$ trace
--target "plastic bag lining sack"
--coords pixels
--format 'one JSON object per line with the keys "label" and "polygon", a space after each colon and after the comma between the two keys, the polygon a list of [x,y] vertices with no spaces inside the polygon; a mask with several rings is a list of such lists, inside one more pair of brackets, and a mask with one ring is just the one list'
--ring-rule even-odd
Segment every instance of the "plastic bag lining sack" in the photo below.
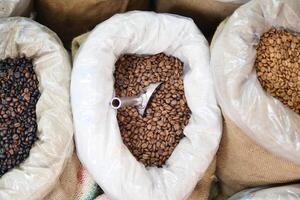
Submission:
{"label": "plastic bag lining sack", "polygon": [[30,15],[29,14],[32,2],[31,0],[0,0],[0,17],[20,16]]}
{"label": "plastic bag lining sack", "polygon": [[254,188],[242,191],[234,195],[227,200],[263,200],[267,199],[278,200],[299,200],[300,198],[300,184],[295,184],[293,185],[282,186],[276,187],[270,187],[272,188],[262,187]]}
{"label": "plastic bag lining sack", "polygon": [[299,14],[300,10],[300,1],[294,0],[279,0],[275,1],[269,0],[262,1],[254,0],[242,6],[242,9],[238,9],[228,20],[222,31],[216,37],[211,53],[211,62],[218,100],[224,113],[240,127],[250,137],[255,141],[273,153],[296,163],[300,164],[300,116],[288,108],[279,101],[266,93],[261,86],[257,78],[254,66],[256,55],[255,45],[259,42],[259,36],[273,27],[285,28],[300,33],[300,18]]}
{"label": "plastic bag lining sack", "polygon": [[248,2],[251,0],[214,0],[219,2],[230,3],[243,4]]}
{"label": "plastic bag lining sack", "polygon": [[[201,178],[211,162],[219,145],[221,133],[221,118],[213,90],[213,84],[209,69],[209,51],[207,42],[191,19],[167,14],[157,14],[149,12],[136,12],[118,14],[97,26],[80,48],[74,60],[71,85],[71,95],[76,144],[78,156],[83,164],[110,199],[151,200],[155,199],[166,200],[186,199],[192,191],[200,177]],[[115,63],[120,55],[128,53],[133,54],[156,54],[162,52],[175,56],[184,62],[184,87],[188,105],[192,112],[189,123],[184,130],[185,137],[180,142],[163,168],[151,167],[146,168],[134,158],[122,141],[116,117],[117,112],[110,107],[109,103],[114,94],[114,80],[113,75]]]}
{"label": "plastic bag lining sack", "polygon": [[39,88],[41,95],[36,106],[36,110],[38,127],[38,139],[31,149],[29,157],[17,167],[4,174],[0,179],[0,199],[42,199],[54,186],[60,175],[67,160],[71,155],[73,148],[73,142],[72,138],[73,134],[71,112],[69,100],[70,64],[69,58],[60,41],[56,34],[51,31],[47,28],[29,19],[18,17],[12,18],[4,18],[0,19],[0,59],[25,56],[33,59],[33,65],[39,81]]}

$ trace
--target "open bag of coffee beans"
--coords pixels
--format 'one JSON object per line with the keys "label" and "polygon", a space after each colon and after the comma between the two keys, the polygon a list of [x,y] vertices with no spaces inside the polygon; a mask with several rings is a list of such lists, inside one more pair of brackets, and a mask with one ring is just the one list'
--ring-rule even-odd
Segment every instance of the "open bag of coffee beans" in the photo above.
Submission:
{"label": "open bag of coffee beans", "polygon": [[72,139],[73,133],[69,99],[70,63],[68,55],[56,34],[51,31],[47,28],[35,22],[25,18],[18,17],[0,19],[0,114],[0,199],[42,199],[51,191],[58,179],[66,163],[71,156],[73,148],[73,143]]}
{"label": "open bag of coffee beans", "polygon": [[276,200],[299,200],[300,196],[300,184],[290,184],[292,185],[288,185],[273,187],[258,187],[244,190],[234,195],[227,200],[265,200],[269,199]]}
{"label": "open bag of coffee beans", "polygon": [[285,183],[300,180],[300,83],[300,34],[300,1],[296,0],[254,0],[238,8],[234,14],[220,25],[214,37],[211,48],[211,65],[213,72],[218,101],[222,109],[225,120],[224,132],[219,151],[217,161],[218,165],[217,174],[221,180],[223,192],[229,196],[245,188],[277,183]]}
{"label": "open bag of coffee beans", "polygon": [[[213,84],[209,69],[209,51],[207,42],[191,19],[167,14],[157,14],[150,12],[130,12],[123,14],[119,14],[100,24],[91,32],[80,48],[74,60],[71,85],[71,94],[76,146],[78,157],[109,199],[151,200],[155,199],[164,200],[176,200],[187,199],[197,184],[212,163],[219,144],[221,133],[221,118],[213,90]],[[123,100],[124,105],[141,94],[148,94],[149,89],[158,82],[147,106],[135,105],[113,109],[114,104],[112,100],[115,96]],[[195,199],[201,199],[199,194]],[[145,108],[144,112],[139,108]]]}

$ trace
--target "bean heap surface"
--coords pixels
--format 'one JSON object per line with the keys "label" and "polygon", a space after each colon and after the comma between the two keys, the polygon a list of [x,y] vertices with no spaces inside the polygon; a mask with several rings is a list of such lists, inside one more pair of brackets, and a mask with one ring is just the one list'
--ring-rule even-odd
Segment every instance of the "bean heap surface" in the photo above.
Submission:
{"label": "bean heap surface", "polygon": [[37,139],[36,104],[40,95],[38,88],[39,83],[33,68],[32,61],[24,57],[12,59],[8,58],[0,61],[0,114],[0,176],[1,176],[11,169],[23,162],[29,155],[30,150],[32,146]]}
{"label": "bean heap surface", "polygon": [[300,114],[300,35],[295,35],[285,30],[272,28],[272,29],[262,35],[259,43],[257,47],[257,56],[255,62],[255,66],[257,74],[258,79],[263,88],[271,95],[276,98],[280,100],[283,104],[287,106],[297,113]]}
{"label": "bean heap surface", "polygon": [[115,87],[116,95],[121,97],[128,96],[133,96],[139,94],[147,86],[151,83],[163,82],[153,95],[147,109],[144,117],[140,116],[135,107],[126,107],[118,110],[117,117],[122,138],[124,143],[135,157],[146,166],[162,166],[172,153],[179,141],[184,137],[183,128],[187,125],[190,115],[190,111],[188,107],[184,93],[183,76],[183,63],[177,58],[162,53],[150,56],[124,55],[116,62],[115,79]]}

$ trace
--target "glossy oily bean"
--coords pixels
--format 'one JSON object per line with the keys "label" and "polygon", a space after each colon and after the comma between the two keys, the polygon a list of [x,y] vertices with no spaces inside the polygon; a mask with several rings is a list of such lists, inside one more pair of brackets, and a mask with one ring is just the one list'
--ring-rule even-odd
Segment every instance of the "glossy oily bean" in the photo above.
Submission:
{"label": "glossy oily bean", "polygon": [[40,94],[38,87],[39,83],[32,64],[31,60],[24,57],[20,58],[8,58],[0,61],[0,176],[1,176],[11,169],[23,162],[29,155],[30,150],[32,146],[37,139],[36,104],[39,98]]}

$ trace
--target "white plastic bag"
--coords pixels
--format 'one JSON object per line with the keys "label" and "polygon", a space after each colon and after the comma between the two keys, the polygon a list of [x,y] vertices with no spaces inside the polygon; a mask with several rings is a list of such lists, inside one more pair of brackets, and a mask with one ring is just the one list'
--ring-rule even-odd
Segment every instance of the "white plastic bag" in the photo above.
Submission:
{"label": "white plastic bag", "polygon": [[[219,144],[221,133],[221,121],[220,112],[215,99],[212,80],[209,70],[209,51],[207,42],[191,19],[174,15],[145,12],[130,12],[116,15],[95,28],[80,48],[74,61],[71,86],[71,95],[77,153],[81,161],[110,199],[123,200],[181,200],[187,198],[212,161]],[[113,75],[115,62],[121,54],[129,53],[134,54],[156,54],[161,52],[175,56],[184,62],[184,87],[188,105],[192,112],[191,118],[184,130],[185,137],[180,142],[163,168],[151,167],[146,168],[134,158],[122,141],[116,117],[116,112],[108,105],[114,93],[114,80]]]}
{"label": "white plastic bag", "polygon": [[224,113],[250,137],[264,147],[275,154],[299,164],[300,162],[300,116],[288,108],[279,101],[266,93],[261,86],[257,78],[254,67],[254,63],[256,56],[255,44],[257,44],[261,35],[272,27],[283,27],[289,30],[300,32],[300,1],[296,0],[254,0],[244,5],[233,14],[228,20],[221,31],[216,35],[214,44],[211,51],[211,65],[213,69],[215,83],[218,99]]}
{"label": "white plastic bag", "polygon": [[254,188],[242,191],[234,195],[227,200],[300,200],[300,184],[293,184],[295,185],[291,185],[276,187],[270,187],[272,188],[262,187]]}
{"label": "white plastic bag", "polygon": [[226,3],[233,3],[240,4],[244,4],[250,1],[251,0],[214,0],[216,1]]}
{"label": "white plastic bag", "polygon": [[22,16],[29,15],[32,4],[32,0],[0,0],[0,17],[5,17],[18,16]]}
{"label": "white plastic bag", "polygon": [[51,190],[58,179],[68,158],[70,157],[73,149],[73,142],[72,138],[73,134],[71,112],[69,100],[70,64],[68,55],[56,34],[51,31],[47,28],[29,19],[18,17],[0,19],[0,59],[25,55],[26,57],[33,58],[33,65],[39,81],[39,88],[41,95],[38,101],[36,108],[38,127],[38,139],[34,144],[27,159],[17,167],[3,175],[0,179],[0,200],[25,200],[29,199],[34,200],[40,200]]}
{"label": "white plastic bag", "polygon": [[99,196],[94,200],[111,200],[107,198],[105,194],[103,194]]}

